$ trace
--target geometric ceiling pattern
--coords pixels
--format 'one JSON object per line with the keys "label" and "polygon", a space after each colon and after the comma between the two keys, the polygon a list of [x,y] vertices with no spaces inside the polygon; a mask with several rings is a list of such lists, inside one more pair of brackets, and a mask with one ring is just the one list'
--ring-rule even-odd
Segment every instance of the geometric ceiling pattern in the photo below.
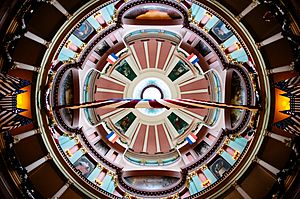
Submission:
{"label": "geometric ceiling pattern", "polygon": [[[294,9],[288,10],[284,3],[257,1],[234,2],[151,0],[69,2],[62,0],[49,1],[29,1],[14,5],[6,2],[18,11],[16,17],[0,26],[0,31],[4,36],[0,64],[2,72],[0,78],[1,150],[6,158],[2,160],[5,176],[1,182],[6,188],[0,193],[7,198],[23,197],[30,198],[219,198],[264,198],[272,196],[292,195],[297,188],[297,173],[299,162],[299,132],[300,126],[299,73],[296,69],[299,64],[299,28]],[[6,27],[8,31],[2,31],[1,26]]]}

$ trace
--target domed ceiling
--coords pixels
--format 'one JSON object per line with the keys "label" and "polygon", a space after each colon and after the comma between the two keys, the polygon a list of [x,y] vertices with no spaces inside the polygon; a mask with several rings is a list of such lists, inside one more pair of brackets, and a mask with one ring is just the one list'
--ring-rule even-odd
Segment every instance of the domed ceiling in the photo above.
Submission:
{"label": "domed ceiling", "polygon": [[[34,35],[34,16],[43,13],[32,6],[24,10],[23,20],[33,13],[24,37],[46,48],[40,57],[40,68],[25,62],[24,54],[18,56],[18,46],[13,52],[14,69],[6,75],[0,76],[5,84],[1,99],[3,115],[8,113],[4,102],[8,96],[15,96],[13,112],[20,118],[17,124],[7,123],[0,127],[5,130],[4,139],[10,155],[19,159],[20,168],[24,168],[26,172],[18,172],[25,179],[23,184],[33,188],[26,193],[34,197],[56,198],[69,196],[83,198],[176,198],[223,197],[227,192],[229,198],[252,198],[245,189],[250,170],[256,173],[260,172],[278,176],[280,169],[290,168],[268,159],[283,147],[281,161],[287,162],[292,150],[290,146],[296,146],[294,140],[299,136],[299,99],[298,95],[299,79],[298,73],[277,77],[275,87],[270,87],[269,74],[289,71],[297,61],[288,66],[278,66],[273,69],[268,69],[262,48],[284,37],[279,34],[272,34],[256,42],[260,36],[251,35],[251,31],[239,21],[260,3],[254,2],[244,8],[237,17],[220,3],[207,1],[131,0],[127,1],[87,2],[71,15],[58,1],[51,2],[54,9],[69,18],[53,34],[52,42],[48,42],[38,33]],[[61,172],[51,179],[62,186],[53,195],[46,195],[44,183],[37,183],[42,175],[30,173],[38,173],[43,164],[49,164],[43,172]],[[21,152],[27,147],[18,144],[39,134],[36,143],[43,145],[36,147],[39,155],[26,159],[29,152]],[[264,178],[270,193],[276,191],[274,176]],[[278,142],[273,153],[266,149],[266,138]],[[264,20],[274,20],[272,12],[265,10]],[[23,78],[16,69],[25,70]],[[267,193],[255,192],[262,198]],[[262,147],[268,152],[258,152]],[[10,55],[9,44],[6,52]],[[32,140],[32,147],[36,146]]]}

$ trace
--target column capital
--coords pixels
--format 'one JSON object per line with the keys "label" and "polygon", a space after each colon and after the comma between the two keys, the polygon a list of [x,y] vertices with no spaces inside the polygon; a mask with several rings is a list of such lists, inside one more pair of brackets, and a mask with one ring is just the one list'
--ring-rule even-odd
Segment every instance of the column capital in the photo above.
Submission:
{"label": "column capital", "polygon": [[51,43],[52,42],[47,41],[46,40],[44,44],[48,49],[49,47]]}
{"label": "column capital", "polygon": [[18,137],[14,136],[13,138],[14,140],[14,144],[17,144],[21,139]]}
{"label": "column capital", "polygon": [[237,182],[238,181],[234,181],[232,185],[236,190],[238,187],[240,187]]}
{"label": "column capital", "polygon": [[201,172],[202,171],[208,168],[206,164],[204,164],[204,165],[200,167]]}
{"label": "column capital", "polygon": [[259,159],[256,155],[255,156],[252,161],[253,162],[254,162],[258,163]]}
{"label": "column capital", "polygon": [[259,49],[263,46],[262,45],[261,43],[256,43],[257,48]]}
{"label": "column capital", "polygon": [[73,184],[73,183],[69,178],[68,181],[66,183],[67,186],[69,186]]}
{"label": "column capital", "polygon": [[252,0],[253,5],[256,6],[261,3],[260,2],[259,0],[258,0]]}
{"label": "column capital", "polygon": [[51,160],[52,158],[53,157],[49,154],[51,153],[47,154],[46,158],[47,156],[47,160]]}

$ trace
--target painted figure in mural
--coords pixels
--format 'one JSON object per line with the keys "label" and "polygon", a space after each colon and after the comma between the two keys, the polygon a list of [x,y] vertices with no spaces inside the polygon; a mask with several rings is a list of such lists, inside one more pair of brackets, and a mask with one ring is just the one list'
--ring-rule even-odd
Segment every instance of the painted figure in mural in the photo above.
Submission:
{"label": "painted figure in mural", "polygon": [[91,34],[94,30],[92,26],[87,22],[83,22],[79,28],[75,29],[74,34],[76,36],[81,40],[83,41],[87,39]]}
{"label": "painted figure in mural", "polygon": [[233,34],[226,26],[222,21],[220,21],[212,28],[212,32],[222,41],[226,40],[227,39]]}
{"label": "painted figure in mural", "polygon": [[189,69],[184,63],[185,62],[179,61],[173,69],[168,76],[173,82],[175,80],[190,70]]}
{"label": "painted figure in mural", "polygon": [[82,174],[82,175],[86,177],[91,173],[95,166],[87,157],[83,156],[80,158],[74,163],[75,168],[79,170]]}
{"label": "painted figure in mural", "polygon": [[226,172],[226,167],[225,169],[223,161],[221,161],[217,163],[215,167],[215,171],[221,176]]}
{"label": "painted figure in mural", "polygon": [[127,78],[132,81],[133,80],[135,79],[137,75],[134,72],[126,60],[122,60],[116,68],[116,70]]}
{"label": "painted figure in mural", "polygon": [[129,119],[127,115],[122,121],[120,124],[120,126],[122,129],[126,129],[129,123]]}
{"label": "painted figure in mural", "polygon": [[83,175],[87,174],[90,170],[89,164],[87,162],[81,161],[80,161],[76,167],[76,169],[80,170],[81,171]]}
{"label": "painted figure in mural", "polygon": [[222,177],[225,172],[231,167],[223,158],[218,158],[210,167],[210,168],[215,176],[218,178]]}
{"label": "painted figure in mural", "polygon": [[125,133],[136,118],[136,116],[132,113],[130,113],[128,114],[117,122],[116,122],[115,126],[116,125],[121,133]]}

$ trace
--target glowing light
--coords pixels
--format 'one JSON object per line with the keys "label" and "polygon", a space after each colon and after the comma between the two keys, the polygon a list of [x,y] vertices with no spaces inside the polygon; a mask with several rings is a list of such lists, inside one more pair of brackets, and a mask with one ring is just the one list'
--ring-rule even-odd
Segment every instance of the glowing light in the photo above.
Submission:
{"label": "glowing light", "polygon": [[26,92],[24,92],[17,95],[16,99],[17,101],[16,108],[23,109],[24,109],[28,111],[21,112],[20,115],[22,115],[26,117],[31,118],[31,102],[30,98],[31,94],[31,85],[30,85],[23,88],[21,89]]}
{"label": "glowing light", "polygon": [[145,99],[161,99],[162,97],[162,95],[158,88],[154,87],[150,87],[146,89],[145,89],[142,95],[142,98]]}
{"label": "glowing light", "polygon": [[[147,78],[140,81],[136,86],[134,90],[132,98],[139,99],[141,98],[146,99],[159,99],[166,98],[164,99],[172,98],[170,89],[166,83],[163,80],[153,77],[149,78]],[[144,114],[150,116],[156,116],[164,112],[166,110],[164,109],[153,109],[139,108],[138,110]]]}
{"label": "glowing light", "polygon": [[285,92],[281,90],[277,89],[275,89],[275,108],[274,123],[280,121],[289,117],[290,116],[281,112],[282,111],[290,110],[290,99],[288,97],[284,96],[281,95],[286,93]]}

